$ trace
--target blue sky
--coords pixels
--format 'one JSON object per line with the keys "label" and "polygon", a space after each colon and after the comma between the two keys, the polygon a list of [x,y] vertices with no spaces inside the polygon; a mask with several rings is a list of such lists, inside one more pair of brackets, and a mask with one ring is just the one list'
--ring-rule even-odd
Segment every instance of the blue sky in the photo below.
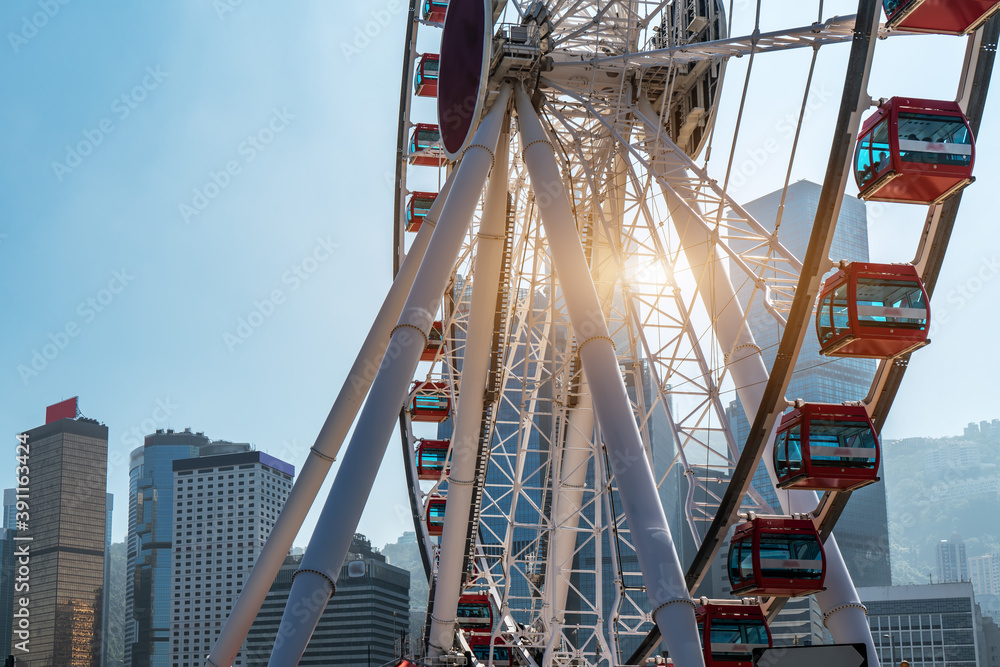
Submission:
{"label": "blue sky", "polygon": [[[0,85],[6,93],[0,111],[0,290],[5,324],[0,356],[0,428],[14,456],[14,434],[44,422],[44,406],[78,394],[83,413],[110,426],[109,490],[117,495],[113,539],[124,539],[127,514],[127,458],[144,426],[204,431],[209,437],[249,442],[299,467],[329,409],[390,282],[392,188],[404,16],[400,2],[347,3],[312,0],[283,3],[178,0],[168,3],[11,0],[0,5]],[[996,187],[997,124],[990,104],[980,137],[976,184],[968,190],[933,306],[950,315],[930,346],[915,356],[885,433],[891,437],[956,434],[967,421],[1000,417],[991,379],[1000,373],[992,339],[1000,280],[984,279],[1000,245],[991,196]],[[952,97],[964,41],[949,38],[911,38],[880,43],[871,89],[874,96]],[[781,138],[780,113],[797,111],[806,62],[801,54],[757,59],[737,163],[752,155],[762,136]],[[828,91],[811,115],[794,177],[822,181],[847,49],[823,50],[816,78]],[[380,546],[411,527],[396,445],[391,447],[360,529]],[[872,220],[873,259],[909,261],[923,213],[891,205]],[[774,157],[734,192],[745,201],[780,187],[786,162]],[[731,62],[721,122],[731,122],[746,63]],[[791,17],[765,13],[763,28],[808,24],[814,17]],[[254,309],[269,313],[244,341],[237,329]],[[51,16],[34,32],[23,23],[47,7]],[[13,486],[13,460],[0,469],[0,484]],[[852,13],[852,2],[828,3],[827,13]],[[305,545],[319,508],[310,514],[298,542]],[[60,349],[51,359],[31,361],[50,343]],[[736,11],[752,13],[752,4],[741,1]]]}

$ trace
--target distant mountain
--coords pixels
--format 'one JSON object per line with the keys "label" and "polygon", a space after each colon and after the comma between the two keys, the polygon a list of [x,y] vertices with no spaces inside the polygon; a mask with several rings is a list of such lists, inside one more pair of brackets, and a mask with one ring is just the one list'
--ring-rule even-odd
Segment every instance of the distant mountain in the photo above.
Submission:
{"label": "distant mountain", "polygon": [[390,564],[407,570],[411,572],[410,595],[410,629],[411,635],[418,643],[422,637],[429,592],[428,582],[424,570],[415,533],[410,530],[398,538],[395,543],[387,544],[381,549],[381,553],[388,558]]}
{"label": "distant mountain", "polygon": [[107,667],[123,667],[124,653],[124,635],[125,617],[126,551],[125,542],[111,544],[110,555],[111,570],[110,575],[110,595],[108,603],[109,624],[108,631],[108,646],[106,647]]}
{"label": "distant mountain", "polygon": [[965,540],[967,554],[970,558],[1000,551],[1000,535],[995,518],[1000,515],[1000,422],[982,422],[983,426],[970,425],[962,436],[943,438],[911,438],[883,441],[883,477],[886,483],[890,533],[893,584],[927,583],[932,575],[936,579],[936,545],[956,532]]}

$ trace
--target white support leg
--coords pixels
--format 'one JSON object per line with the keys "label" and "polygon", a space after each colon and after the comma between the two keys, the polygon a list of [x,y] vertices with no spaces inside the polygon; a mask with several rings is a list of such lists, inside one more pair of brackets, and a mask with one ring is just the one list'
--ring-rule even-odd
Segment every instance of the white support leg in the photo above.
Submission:
{"label": "white support leg", "polygon": [[653,615],[675,664],[681,667],[705,667],[698,635],[693,603],[686,589],[684,577],[630,405],[609,332],[583,250],[551,145],[525,91],[519,84],[516,90],[517,111],[524,149],[524,157],[576,337],[579,342],[581,360],[591,388],[595,408],[631,532],[640,567],[654,611]]}
{"label": "white support leg", "polygon": [[231,667],[258,612],[316,497],[367,394],[385,350],[383,346],[399,316],[429,242],[454,177],[454,170],[430,209],[399,270],[347,377],[294,483],[293,487],[253,568],[208,658],[207,665],[214,667]]}
{"label": "white support leg", "polygon": [[439,563],[431,620],[428,655],[433,657],[453,648],[465,553],[465,545],[475,482],[476,466],[493,332],[493,322],[497,291],[500,283],[506,225],[508,186],[508,136],[505,130],[501,135],[491,177],[487,187],[483,218],[477,238],[470,313],[461,373],[459,399],[452,438],[452,451],[448,477],[448,488],[443,531],[440,542]]}
{"label": "white support leg", "polygon": [[343,461],[299,569],[295,575],[279,632],[268,665],[272,667],[291,667],[297,664],[332,593],[369,494],[422,351],[435,314],[491,166],[510,93],[509,88],[502,88],[499,98],[482,122],[460,163],[442,213],[380,365]]}
{"label": "white support leg", "polygon": [[[701,276],[699,291],[705,307],[716,323],[716,335],[722,349],[729,354],[727,364],[747,419],[752,424],[760,405],[769,376],[753,336],[745,322],[743,309],[720,257],[712,257],[709,251],[713,244],[709,233],[701,222],[693,220],[689,206],[668,188],[662,187],[683,250],[695,276]],[[878,667],[878,659],[865,612],[836,541],[832,535],[824,544],[826,559],[826,590],[816,594],[816,600],[824,614],[825,623],[837,643],[866,643],[872,665]],[[778,491],[779,499],[786,513],[812,513],[819,504],[815,491]],[[661,173],[683,173],[682,162],[666,151],[653,162]],[[773,485],[778,486],[772,455],[777,423],[768,437],[762,458]],[[640,99],[639,108],[648,118],[657,118],[648,101]],[[649,134],[655,134],[657,128],[646,126]]]}

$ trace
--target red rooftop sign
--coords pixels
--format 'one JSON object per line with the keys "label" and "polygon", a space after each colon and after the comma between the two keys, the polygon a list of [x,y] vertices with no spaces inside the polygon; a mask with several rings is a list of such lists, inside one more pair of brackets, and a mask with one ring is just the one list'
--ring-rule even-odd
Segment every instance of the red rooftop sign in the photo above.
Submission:
{"label": "red rooftop sign", "polygon": [[51,405],[46,408],[46,424],[63,419],[76,419],[78,412],[78,406],[77,408],[78,396],[73,398]]}

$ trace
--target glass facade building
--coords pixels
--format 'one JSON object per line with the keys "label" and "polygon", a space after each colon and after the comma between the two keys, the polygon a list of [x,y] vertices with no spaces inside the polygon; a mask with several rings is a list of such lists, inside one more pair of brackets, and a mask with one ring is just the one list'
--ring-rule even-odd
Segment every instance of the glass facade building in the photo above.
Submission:
{"label": "glass facade building", "polygon": [[[365,536],[356,534],[345,562],[336,581],[336,593],[329,601],[313,633],[309,645],[298,663],[302,667],[336,665],[382,665],[401,655],[405,649],[409,632],[409,600],[410,572],[389,564],[384,556],[372,548]],[[245,652],[247,667],[266,667],[271,650],[278,639],[278,630],[289,594],[293,575],[300,565],[302,555],[292,555],[287,557],[273,584],[247,637]],[[363,563],[364,567],[350,565],[357,562]]]}
{"label": "glass facade building", "polygon": [[130,461],[129,512],[126,557],[125,667],[166,667],[169,663],[169,612],[171,585],[171,556],[173,525],[173,461],[197,456],[201,448],[211,442],[203,433],[180,432],[176,433],[160,430],[144,437],[144,445],[132,451]]}
{"label": "glass facade building", "polygon": [[[834,531],[855,586],[888,586],[891,582],[885,483],[878,482],[854,492]],[[806,335],[786,395],[789,400],[802,399],[812,402],[837,403],[863,400],[868,393],[876,367],[875,360],[825,357],[819,354],[818,340],[811,326]],[[801,260],[805,256],[822,189],[820,185],[804,180],[789,185],[779,225],[779,239],[786,248]],[[844,196],[830,251],[831,260],[869,261],[867,216],[864,202]],[[747,322],[768,368],[773,366],[783,329],[761,305],[759,297],[747,308],[751,295],[749,286],[737,284],[739,297],[747,312]],[[769,230],[774,230],[783,192],[776,191],[744,205],[745,209]],[[814,642],[824,641],[826,637],[814,635],[815,624],[781,623],[774,642],[779,645],[811,637]],[[731,401],[726,413],[741,449],[749,433],[750,425],[739,401]],[[762,462],[754,477],[754,486],[778,513],[781,507]],[[815,617],[814,602],[790,601],[786,622],[793,615]]]}
{"label": "glass facade building", "polygon": [[18,532],[18,536],[30,536],[30,652],[24,653],[15,648],[16,663],[23,667],[99,667],[102,657],[102,620],[106,532],[107,426],[83,417],[75,419],[60,419],[28,431],[30,482],[29,488],[30,520],[26,530]]}
{"label": "glass facade building", "polygon": [[0,657],[5,658],[12,653],[12,634],[14,589],[16,574],[16,567],[14,555],[15,543],[13,539],[15,532],[4,528],[0,530]]}

